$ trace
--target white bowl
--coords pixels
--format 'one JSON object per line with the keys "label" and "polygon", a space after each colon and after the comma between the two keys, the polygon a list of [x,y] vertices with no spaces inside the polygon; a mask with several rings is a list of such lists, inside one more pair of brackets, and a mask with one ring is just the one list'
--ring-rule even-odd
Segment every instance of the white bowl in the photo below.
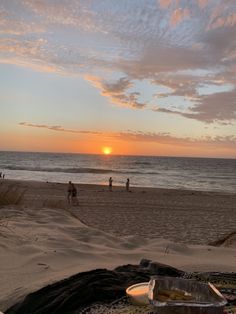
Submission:
{"label": "white bowl", "polygon": [[126,291],[127,296],[129,297],[133,305],[146,305],[150,304],[148,297],[149,286],[149,282],[144,282],[136,284],[135,284],[127,288]]}

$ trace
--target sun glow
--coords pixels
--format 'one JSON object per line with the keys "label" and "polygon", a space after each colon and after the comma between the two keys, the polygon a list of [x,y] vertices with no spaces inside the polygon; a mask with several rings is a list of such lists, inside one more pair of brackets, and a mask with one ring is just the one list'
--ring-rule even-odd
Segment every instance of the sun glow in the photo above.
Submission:
{"label": "sun glow", "polygon": [[107,155],[111,154],[112,150],[111,147],[103,147],[102,150],[105,155]]}

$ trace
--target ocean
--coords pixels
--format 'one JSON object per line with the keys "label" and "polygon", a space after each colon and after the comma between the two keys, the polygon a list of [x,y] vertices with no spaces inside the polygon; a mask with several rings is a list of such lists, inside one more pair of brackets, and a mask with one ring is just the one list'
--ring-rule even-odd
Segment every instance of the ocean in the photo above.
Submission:
{"label": "ocean", "polygon": [[76,183],[97,184],[107,185],[109,177],[113,177],[113,185],[125,186],[126,179],[130,178],[130,187],[153,187],[175,189],[186,189],[208,191],[215,191],[236,192],[236,159],[191,158],[179,157],[128,156],[78,154],[50,153],[10,152],[0,152],[0,172],[4,173],[6,179],[13,179],[58,182],[67,182],[70,180]]}

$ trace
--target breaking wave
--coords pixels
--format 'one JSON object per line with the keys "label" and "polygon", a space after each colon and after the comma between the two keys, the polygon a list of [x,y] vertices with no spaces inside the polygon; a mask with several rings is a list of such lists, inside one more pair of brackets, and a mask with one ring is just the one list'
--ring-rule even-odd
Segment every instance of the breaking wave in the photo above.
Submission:
{"label": "breaking wave", "polygon": [[[56,167],[58,168],[48,167],[34,167],[14,166],[6,166],[5,169],[12,170],[32,171],[39,172],[48,172],[67,173],[82,173],[101,174],[115,173],[126,174],[144,174],[142,173],[144,172],[127,170],[128,171],[122,170],[103,169],[97,168],[62,168]],[[152,173],[147,173],[150,174],[158,174],[156,173],[150,172]]]}

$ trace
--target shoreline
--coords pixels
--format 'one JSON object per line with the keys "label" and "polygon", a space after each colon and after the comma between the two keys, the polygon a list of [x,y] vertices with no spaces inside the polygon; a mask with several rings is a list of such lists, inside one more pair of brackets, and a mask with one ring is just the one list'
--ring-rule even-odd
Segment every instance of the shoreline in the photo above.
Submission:
{"label": "shoreline", "polygon": [[[104,187],[108,186],[108,179],[110,175],[114,175],[113,173],[109,174],[102,180],[98,180],[98,183],[89,183],[94,181],[93,174],[94,173],[90,173],[91,177],[88,181],[88,179],[79,181],[78,182],[76,177],[74,177],[75,173],[71,173],[71,177],[67,172],[67,176],[63,179],[59,177],[51,180],[49,179],[37,177],[37,171],[36,176],[34,180],[27,177],[23,178],[15,176],[15,170],[8,170],[5,174],[5,180],[23,182],[30,182],[62,184],[68,184],[69,181],[73,181],[76,184],[82,186],[91,186]],[[231,188],[226,189],[205,187],[200,188],[196,187],[191,187],[191,183],[189,188],[182,185],[180,186],[174,186],[166,185],[160,186],[162,185],[156,186],[148,185],[139,185],[137,182],[134,186],[132,181],[131,184],[132,189],[146,189],[169,190],[180,190],[205,192],[222,193],[236,194],[235,190]],[[113,186],[117,188],[125,188],[125,180],[121,183],[119,180],[115,182],[115,185],[113,181]],[[80,173],[75,174],[80,176]],[[94,174],[97,175],[97,173]]]}
{"label": "shoreline", "polygon": [[[145,186],[135,186],[131,185],[130,189],[134,191],[137,190],[147,190],[168,191],[175,191],[179,192],[184,191],[189,192],[204,193],[217,194],[236,195],[236,192],[219,190],[190,189],[182,188],[167,188],[163,187]],[[0,186],[1,184],[2,183],[7,182],[15,184],[21,184],[25,183],[25,184],[29,183],[43,185],[45,184],[60,185],[64,186],[66,190],[69,180],[68,182],[48,181],[30,179],[12,179],[7,177],[4,179],[0,179]],[[103,188],[107,188],[107,192],[109,190],[108,183],[109,182],[103,184],[91,183],[82,183],[74,181],[73,182],[76,186],[85,188],[86,186],[88,189]],[[116,190],[124,190],[125,192],[125,184],[121,185],[114,185],[113,183],[113,188]]]}
{"label": "shoreline", "polygon": [[[178,156],[158,155],[147,155],[143,154],[139,155],[135,155],[127,154],[128,155],[120,154],[115,154],[113,152],[111,156],[117,157],[115,156],[137,157],[141,157],[168,158],[181,158],[200,159],[227,159],[232,160],[236,159],[236,157],[232,156],[233,157],[225,157],[217,156],[219,157],[203,156],[192,156],[182,155]],[[96,153],[98,154],[86,153],[73,152],[53,151],[30,151],[23,150],[25,151],[11,150],[0,150],[0,153],[23,153],[29,154],[27,153],[40,154],[51,154],[70,155],[82,155],[87,156],[85,155],[100,156],[104,156],[104,153]]]}

